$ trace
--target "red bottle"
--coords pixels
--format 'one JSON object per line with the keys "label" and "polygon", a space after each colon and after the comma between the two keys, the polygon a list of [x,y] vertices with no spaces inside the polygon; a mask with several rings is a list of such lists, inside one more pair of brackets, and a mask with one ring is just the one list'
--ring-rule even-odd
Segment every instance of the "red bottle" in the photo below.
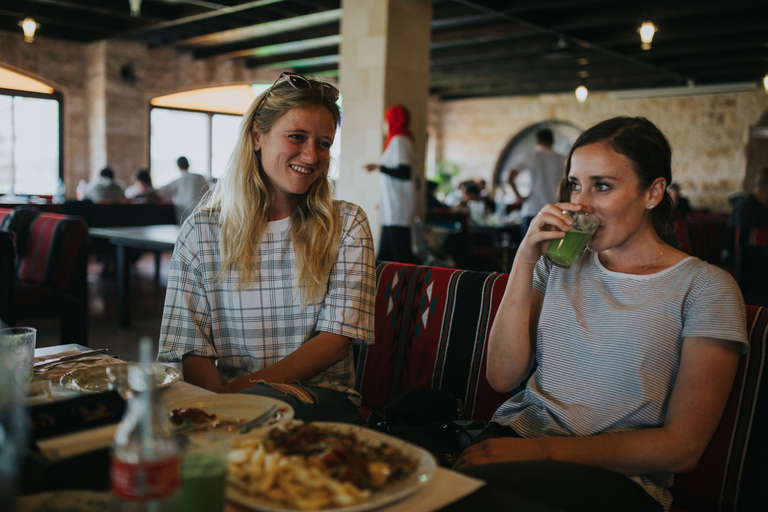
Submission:
{"label": "red bottle", "polygon": [[147,338],[140,341],[140,359],[142,363],[129,369],[128,384],[133,393],[129,399],[126,411],[115,433],[111,457],[111,476],[112,510],[127,511],[176,511],[181,477],[181,451],[173,437],[168,416],[158,397],[154,374],[150,365],[151,343]]}

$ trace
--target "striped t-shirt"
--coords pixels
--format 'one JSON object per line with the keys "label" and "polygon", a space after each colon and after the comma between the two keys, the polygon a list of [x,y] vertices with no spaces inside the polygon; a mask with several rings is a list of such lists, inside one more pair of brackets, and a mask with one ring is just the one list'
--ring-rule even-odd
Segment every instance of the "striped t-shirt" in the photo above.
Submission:
{"label": "striped t-shirt", "polygon": [[[536,266],[533,287],[545,295],[537,330],[536,357],[538,366],[524,390],[507,400],[495,413],[493,421],[509,426],[525,438],[549,436],[586,436],[662,426],[677,373],[684,337],[700,337],[732,341],[743,344],[742,351],[748,350],[744,305],[740,291],[734,280],[723,270],[692,257],[653,275],[636,275],[613,272],[602,266],[596,253],[586,252],[568,271],[553,267],[542,258]],[[668,510],[673,497],[667,490],[674,480],[671,473],[631,476]]]}

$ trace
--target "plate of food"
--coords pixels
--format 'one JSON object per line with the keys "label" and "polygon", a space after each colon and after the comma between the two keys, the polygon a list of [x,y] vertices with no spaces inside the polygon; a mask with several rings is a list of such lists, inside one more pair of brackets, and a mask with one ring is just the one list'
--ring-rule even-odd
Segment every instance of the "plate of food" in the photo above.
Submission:
{"label": "plate of food", "polygon": [[381,507],[404,498],[424,488],[435,477],[436,463],[432,455],[423,449],[405,441],[362,427],[348,424],[319,422],[270,429],[258,438],[238,441],[229,455],[227,498],[246,507],[265,512],[294,512],[302,510],[331,510],[339,512],[361,512]]}
{"label": "plate of food", "polygon": [[[66,374],[61,377],[60,384],[66,388],[71,390],[83,392],[104,392],[110,390],[110,380],[106,369],[114,365],[97,365],[75,370]],[[159,388],[163,388],[168,386],[180,379],[180,372],[178,369],[157,363],[151,363],[152,367],[155,372],[156,382]],[[115,363],[126,368],[130,366],[125,363]]]}
{"label": "plate of food", "polygon": [[[242,438],[257,437],[274,426],[286,424],[293,420],[294,410],[289,404],[273,398],[246,394],[221,394],[186,398],[167,405],[174,430],[179,434],[204,436],[210,438]],[[273,413],[262,419],[259,426],[243,431],[243,424],[265,413],[273,409]]]}

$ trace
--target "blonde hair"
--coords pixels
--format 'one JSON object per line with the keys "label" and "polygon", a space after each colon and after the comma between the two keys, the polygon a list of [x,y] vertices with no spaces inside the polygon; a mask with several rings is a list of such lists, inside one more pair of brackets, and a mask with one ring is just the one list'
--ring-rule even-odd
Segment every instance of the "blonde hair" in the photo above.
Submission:
{"label": "blonde hair", "polygon": [[[280,82],[257,97],[243,117],[235,147],[228,161],[225,172],[201,203],[201,210],[219,212],[221,267],[216,275],[219,279],[236,268],[241,272],[236,288],[241,289],[257,278],[259,265],[259,245],[267,226],[270,208],[270,198],[266,184],[267,179],[262,166],[260,152],[254,151],[252,135],[256,133],[267,134],[281,117],[293,108],[324,107],[332,114],[336,127],[340,124],[341,113],[336,102],[338,91],[329,83],[308,78],[309,87],[297,88],[286,82]],[[341,229],[339,216],[334,205],[327,167],[304,194],[293,196],[290,200],[290,233],[292,237],[298,273],[298,289],[304,306],[311,300],[319,300],[325,293],[328,277],[339,250]]]}

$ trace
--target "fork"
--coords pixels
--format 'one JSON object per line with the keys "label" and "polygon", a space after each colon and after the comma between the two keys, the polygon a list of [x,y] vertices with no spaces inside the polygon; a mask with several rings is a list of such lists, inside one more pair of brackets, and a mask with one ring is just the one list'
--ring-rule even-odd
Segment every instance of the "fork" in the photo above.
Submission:
{"label": "fork", "polygon": [[60,365],[81,363],[84,362],[91,362],[100,361],[104,358],[82,358],[76,360],[55,362],[43,367],[38,368],[34,368],[34,373],[43,373],[48,371]]}
{"label": "fork", "polygon": [[176,434],[188,434],[200,430],[206,430],[215,429],[224,426],[231,426],[237,428],[239,434],[244,434],[268,421],[277,413],[279,409],[277,405],[273,405],[261,414],[245,423],[241,423],[237,421],[227,420],[216,420],[211,423],[194,424],[189,426],[180,428],[176,430]]}

